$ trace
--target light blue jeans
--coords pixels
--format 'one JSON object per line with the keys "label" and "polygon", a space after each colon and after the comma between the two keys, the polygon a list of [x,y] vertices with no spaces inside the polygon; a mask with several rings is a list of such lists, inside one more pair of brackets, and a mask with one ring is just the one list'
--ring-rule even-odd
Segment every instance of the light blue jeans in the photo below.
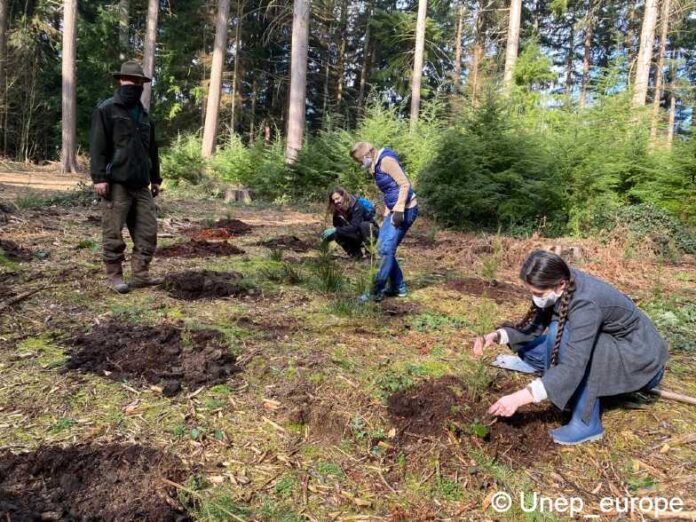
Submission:
{"label": "light blue jeans", "polygon": [[379,270],[375,277],[373,289],[373,295],[379,296],[383,295],[388,283],[390,290],[399,290],[404,283],[403,274],[396,258],[396,252],[397,248],[416,219],[418,215],[418,207],[406,209],[404,213],[404,221],[397,227],[392,222],[393,213],[385,218],[380,229],[379,234],[377,247],[381,260]]}

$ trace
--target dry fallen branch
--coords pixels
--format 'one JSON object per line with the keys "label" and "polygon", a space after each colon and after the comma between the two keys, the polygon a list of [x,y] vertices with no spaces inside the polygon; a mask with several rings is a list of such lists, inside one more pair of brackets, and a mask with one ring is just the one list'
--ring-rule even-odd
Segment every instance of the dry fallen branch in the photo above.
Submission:
{"label": "dry fallen branch", "polygon": [[4,311],[5,309],[10,307],[47,288],[48,287],[41,287],[17,295],[0,302],[0,312]]}
{"label": "dry fallen branch", "polygon": [[662,398],[690,404],[696,405],[696,398],[682,394],[666,390],[663,390],[659,388],[656,388],[649,391],[651,393],[659,396]]}

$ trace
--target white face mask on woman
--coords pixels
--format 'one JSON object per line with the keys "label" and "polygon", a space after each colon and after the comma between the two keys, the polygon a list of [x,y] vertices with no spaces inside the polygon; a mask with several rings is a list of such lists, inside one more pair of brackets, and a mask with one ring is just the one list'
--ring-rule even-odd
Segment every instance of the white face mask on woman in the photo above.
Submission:
{"label": "white face mask on woman", "polygon": [[555,291],[551,290],[549,293],[541,297],[537,296],[532,296],[533,301],[535,305],[539,308],[547,308],[554,305],[558,300],[562,294],[562,290],[558,295]]}
{"label": "white face mask on woman", "polygon": [[368,169],[371,167],[372,163],[372,157],[368,156],[367,156],[363,158],[362,163],[363,168]]}

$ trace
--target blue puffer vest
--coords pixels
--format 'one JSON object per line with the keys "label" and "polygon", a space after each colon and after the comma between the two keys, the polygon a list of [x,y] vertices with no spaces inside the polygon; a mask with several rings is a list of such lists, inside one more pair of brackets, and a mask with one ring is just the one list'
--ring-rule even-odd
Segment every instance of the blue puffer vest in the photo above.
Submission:
{"label": "blue puffer vest", "polygon": [[[399,193],[399,186],[393,178],[381,170],[381,163],[384,158],[391,157],[401,166],[400,158],[392,149],[385,148],[380,151],[376,162],[374,175],[376,184],[384,195],[384,203],[390,211],[398,201]],[[411,186],[406,201],[407,206],[415,194]]]}

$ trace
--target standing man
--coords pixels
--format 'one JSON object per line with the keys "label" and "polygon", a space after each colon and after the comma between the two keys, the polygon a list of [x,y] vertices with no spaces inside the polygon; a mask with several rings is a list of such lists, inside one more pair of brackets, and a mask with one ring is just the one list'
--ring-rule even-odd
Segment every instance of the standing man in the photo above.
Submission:
{"label": "standing man", "polygon": [[380,301],[386,296],[407,296],[407,288],[402,272],[396,257],[396,250],[407,232],[418,216],[417,200],[411,184],[403,170],[398,155],[390,149],[384,148],[376,150],[370,142],[358,142],[353,146],[350,154],[353,160],[362,165],[371,175],[384,196],[385,211],[383,223],[379,231],[378,250],[381,260],[379,270],[375,277],[371,293],[361,296],[360,300],[364,302],[369,300]]}
{"label": "standing man", "polygon": [[[154,125],[140,100],[144,83],[152,80],[145,76],[141,65],[133,61],[127,61],[121,67],[120,72],[113,74],[119,86],[114,96],[100,103],[92,115],[90,135],[90,168],[96,194],[101,197],[102,211],[103,257],[110,288],[121,294],[127,293],[130,289],[161,284],[162,280],[151,278],[149,274],[149,266],[156,248],[157,236],[156,210],[153,198],[158,195],[161,182],[157,144],[155,138]],[[124,282],[122,267],[126,245],[122,235],[123,225],[127,226],[134,245],[131,260],[132,274],[128,285]]]}

